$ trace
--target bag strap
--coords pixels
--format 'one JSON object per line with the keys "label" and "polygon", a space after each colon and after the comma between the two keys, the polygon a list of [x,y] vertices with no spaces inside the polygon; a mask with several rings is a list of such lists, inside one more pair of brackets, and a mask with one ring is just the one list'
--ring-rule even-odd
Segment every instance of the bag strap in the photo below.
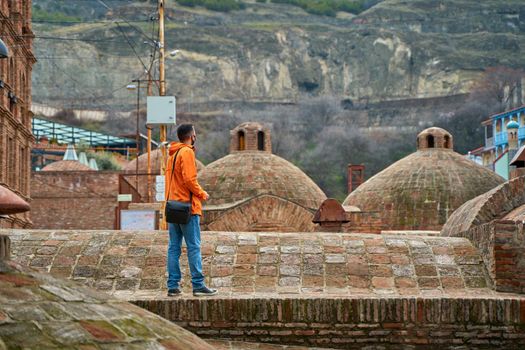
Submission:
{"label": "bag strap", "polygon": [[[174,174],[174,170],[176,161],[178,154],[182,148],[180,148],[175,154],[173,158],[172,171],[170,179],[170,181],[168,189],[168,195],[166,199],[166,201],[168,201],[171,190],[171,185],[173,181]],[[190,204],[192,201],[192,193],[190,190]]]}

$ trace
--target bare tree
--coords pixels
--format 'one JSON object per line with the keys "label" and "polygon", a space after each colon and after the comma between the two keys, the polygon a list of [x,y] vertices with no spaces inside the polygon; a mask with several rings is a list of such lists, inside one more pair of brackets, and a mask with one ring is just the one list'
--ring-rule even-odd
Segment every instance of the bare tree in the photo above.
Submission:
{"label": "bare tree", "polygon": [[525,75],[524,71],[520,69],[515,69],[501,66],[486,68],[484,73],[480,79],[475,82],[471,93],[470,100],[478,101],[484,104],[492,105],[501,112],[511,106],[512,98],[517,90],[521,85],[521,81]]}

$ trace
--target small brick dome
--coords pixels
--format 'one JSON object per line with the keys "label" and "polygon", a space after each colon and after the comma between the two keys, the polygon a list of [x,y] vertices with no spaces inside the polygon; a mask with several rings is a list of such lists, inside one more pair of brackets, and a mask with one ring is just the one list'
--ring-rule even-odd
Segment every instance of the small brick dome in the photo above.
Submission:
{"label": "small brick dome", "polygon": [[[162,154],[160,149],[156,149],[151,152],[151,172],[156,173],[160,172],[160,168],[162,159]],[[139,167],[139,173],[147,173],[147,152],[138,157]],[[130,172],[134,173],[136,170],[136,165],[137,159],[134,159],[126,164],[122,169],[126,172]],[[203,163],[196,159],[197,167],[197,171],[201,171],[205,166]]]}
{"label": "small brick dome", "polygon": [[43,171],[95,171],[92,169],[88,166],[83,164],[78,161],[74,160],[60,160],[62,161],[57,161],[49,164],[40,170]]}
{"label": "small brick dome", "polygon": [[238,126],[230,131],[231,138],[230,147],[230,152],[251,151],[261,151],[271,153],[271,137],[269,129],[261,124],[256,122],[246,122]]}
{"label": "small brick dome", "polygon": [[231,131],[231,154],[207,165],[203,171],[199,173],[199,182],[210,195],[210,200],[205,203],[209,205],[217,205],[228,204],[266,194],[274,195],[294,202],[307,208],[317,210],[326,197],[322,190],[300,169],[286,160],[271,153],[270,131],[259,123],[243,123]]}
{"label": "small brick dome", "polygon": [[432,127],[424,130],[418,134],[417,139],[417,150],[428,149],[453,149],[453,139],[451,134],[447,131],[441,128],[437,127]]}
{"label": "small brick dome", "polygon": [[[488,169],[477,164],[452,150],[452,138],[448,132],[439,128],[429,128],[418,135],[418,151],[413,153],[398,161],[374,176],[360,186],[346,198],[343,205],[350,205],[358,207],[363,211],[375,211],[381,213],[383,223],[389,229],[440,230],[454,210],[458,208],[467,201],[503,183],[504,179]],[[434,147],[430,147],[428,140],[432,140],[428,136],[433,136]]]}
{"label": "small brick dome", "polygon": [[506,127],[508,128],[506,129],[519,129],[519,123],[515,122],[517,121],[512,120],[511,121],[507,123]]}

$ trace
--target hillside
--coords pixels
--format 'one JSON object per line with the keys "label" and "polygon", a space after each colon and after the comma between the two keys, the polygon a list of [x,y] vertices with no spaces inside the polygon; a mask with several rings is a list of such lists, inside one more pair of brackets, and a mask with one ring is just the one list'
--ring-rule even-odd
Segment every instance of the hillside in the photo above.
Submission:
{"label": "hillside", "polygon": [[[167,50],[181,49],[180,57],[167,59],[168,92],[177,95],[180,101],[197,105],[217,101],[249,101],[294,102],[301,95],[335,95],[355,102],[442,96],[467,92],[472,81],[485,67],[500,65],[515,67],[525,66],[522,58],[525,41],[525,3],[519,0],[503,1],[490,0],[481,2],[470,1],[387,0],[356,16],[340,12],[336,18],[308,14],[298,7],[271,3],[248,3],[244,10],[225,13],[209,11],[198,7],[182,7],[168,0],[166,43]],[[50,11],[51,16],[63,13],[83,21],[132,20],[135,28],[124,22],[119,25],[104,23],[65,24],[35,23],[35,50],[40,60],[34,71],[34,100],[40,103],[52,103],[84,108],[104,108],[104,104],[129,107],[134,101],[124,89],[111,93],[142,73],[143,69],[127,39],[147,64],[149,46],[143,43],[151,31],[151,24],[146,21],[155,10],[153,5],[137,1],[107,1],[108,9],[96,1],[84,2],[74,0],[59,6],[48,6],[50,1],[34,0],[41,12]],[[38,36],[74,38],[87,41],[74,41],[43,39]]]}

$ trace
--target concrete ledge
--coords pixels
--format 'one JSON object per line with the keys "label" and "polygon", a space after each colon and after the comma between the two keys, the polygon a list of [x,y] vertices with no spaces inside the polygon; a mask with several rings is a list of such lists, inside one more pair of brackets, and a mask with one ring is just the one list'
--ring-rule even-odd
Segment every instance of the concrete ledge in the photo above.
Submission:
{"label": "concrete ledge", "polygon": [[398,297],[394,298],[340,298],[236,299],[196,299],[133,300],[135,304],[170,320],[204,338],[225,338],[242,341],[352,349],[362,349],[364,345],[379,349],[426,349],[486,348],[522,349],[525,345],[525,298],[411,298]]}

